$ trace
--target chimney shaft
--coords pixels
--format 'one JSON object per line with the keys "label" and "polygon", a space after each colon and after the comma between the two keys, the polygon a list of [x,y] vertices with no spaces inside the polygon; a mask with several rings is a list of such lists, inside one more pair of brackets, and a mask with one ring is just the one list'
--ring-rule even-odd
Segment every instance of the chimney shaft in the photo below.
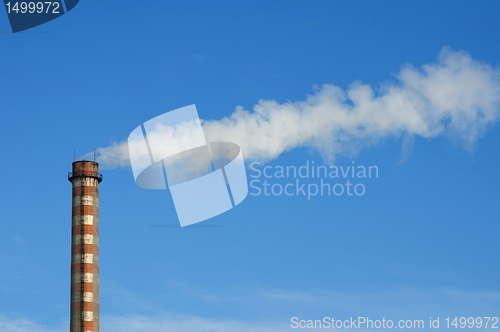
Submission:
{"label": "chimney shaft", "polygon": [[98,186],[103,177],[98,173],[98,163],[89,161],[77,161],[72,164],[72,173],[69,173],[68,179],[72,184],[72,236],[71,259],[71,305],[70,332],[99,332],[99,243],[98,239],[99,231],[99,191]]}

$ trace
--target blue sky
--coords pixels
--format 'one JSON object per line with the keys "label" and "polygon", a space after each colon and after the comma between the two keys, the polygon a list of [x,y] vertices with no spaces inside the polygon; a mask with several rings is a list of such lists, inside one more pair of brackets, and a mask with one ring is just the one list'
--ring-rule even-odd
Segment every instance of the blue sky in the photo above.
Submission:
{"label": "blue sky", "polygon": [[[123,141],[137,125],[168,111],[195,103],[201,119],[217,121],[234,113],[238,105],[249,111],[261,100],[274,100],[280,106],[318,94],[313,85],[331,84],[349,92],[357,80],[372,87],[376,97],[384,94],[383,86],[401,87],[400,71],[410,64],[421,74],[423,64],[438,64],[442,48],[467,52],[482,69],[498,79],[500,58],[498,2],[368,1],[345,2],[321,1],[184,2],[82,1],[72,12],[44,25],[12,35],[6,14],[0,14],[0,107],[3,180],[0,193],[0,331],[60,331],[69,329],[71,185],[67,180],[75,147],[78,155]],[[356,144],[355,153],[335,153],[334,165],[377,165],[380,177],[363,180],[367,192],[361,197],[248,196],[239,206],[196,227],[180,228],[169,191],[144,190],[135,185],[130,167],[103,170],[104,181],[100,184],[100,266],[102,331],[289,331],[291,318],[321,319],[325,316],[344,318],[366,316],[397,320],[500,315],[498,194],[500,158],[497,149],[500,141],[498,90],[487,90],[481,101],[491,99],[492,120],[486,123],[470,145],[449,131],[429,136],[415,134],[405,149],[405,131],[379,136],[364,148]],[[264,160],[262,165],[299,167],[314,160],[316,166],[327,162],[328,151],[306,142]],[[445,84],[432,91],[438,94],[449,87]]]}

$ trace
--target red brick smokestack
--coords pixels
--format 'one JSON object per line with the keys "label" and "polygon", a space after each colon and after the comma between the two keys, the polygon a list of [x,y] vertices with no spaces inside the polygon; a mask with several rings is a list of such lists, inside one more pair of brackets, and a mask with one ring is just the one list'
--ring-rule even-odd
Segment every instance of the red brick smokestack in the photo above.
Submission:
{"label": "red brick smokestack", "polygon": [[98,239],[99,231],[99,193],[98,186],[102,179],[102,175],[98,173],[98,163],[89,161],[77,161],[72,164],[72,173],[69,173],[68,179],[72,184],[72,221],[71,276],[71,305],[70,332],[99,332],[99,243]]}

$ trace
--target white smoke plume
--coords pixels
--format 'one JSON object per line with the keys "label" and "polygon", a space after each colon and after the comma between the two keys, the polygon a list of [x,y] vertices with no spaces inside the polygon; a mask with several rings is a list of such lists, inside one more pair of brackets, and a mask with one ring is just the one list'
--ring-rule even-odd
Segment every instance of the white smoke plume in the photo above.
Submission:
{"label": "white smoke plume", "polygon": [[[202,126],[208,141],[233,142],[240,145],[245,159],[266,161],[276,158],[282,153],[298,147],[309,147],[318,151],[327,163],[332,163],[339,154],[355,155],[362,149],[375,144],[384,139],[404,137],[404,145],[411,144],[415,136],[429,138],[444,135],[470,149],[489,127],[495,123],[500,113],[500,70],[473,59],[468,53],[445,48],[440,52],[437,63],[423,65],[420,69],[406,64],[396,76],[396,82],[382,84],[376,93],[369,85],[356,82],[350,85],[346,91],[336,86],[328,84],[315,88],[315,93],[303,101],[279,103],[273,100],[260,100],[250,112],[238,106],[233,114],[220,120],[205,120]],[[106,169],[129,165],[127,140],[97,150],[97,161]]]}

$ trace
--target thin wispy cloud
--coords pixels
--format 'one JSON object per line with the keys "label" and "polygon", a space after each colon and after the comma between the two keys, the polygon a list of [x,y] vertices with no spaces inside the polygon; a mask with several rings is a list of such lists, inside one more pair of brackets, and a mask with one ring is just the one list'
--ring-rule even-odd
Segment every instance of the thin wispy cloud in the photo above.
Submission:
{"label": "thin wispy cloud", "polygon": [[[410,151],[414,137],[433,138],[442,135],[451,139],[467,149],[471,149],[477,141],[498,119],[500,111],[500,74],[498,69],[474,59],[466,52],[444,48],[439,54],[437,62],[416,68],[407,64],[395,76],[396,81],[382,83],[377,91],[370,86],[359,81],[352,83],[346,91],[332,84],[315,87],[315,92],[303,101],[279,103],[273,100],[260,100],[250,112],[239,105],[233,114],[220,120],[205,120],[202,126],[208,141],[223,141],[236,143],[241,147],[246,160],[272,160],[284,152],[300,147],[307,147],[316,150],[327,162],[332,163],[339,154],[355,155],[364,148],[372,146],[386,139],[404,137],[404,159]],[[125,140],[97,150],[97,161],[106,169],[129,166],[127,142]]]}
{"label": "thin wispy cloud", "polygon": [[235,320],[223,319],[210,319],[201,317],[184,315],[174,315],[166,313],[159,317],[153,317],[134,315],[125,317],[113,316],[103,316],[102,332],[166,332],[172,331],[181,332],[274,332],[286,331],[289,330],[287,322],[282,323],[270,322],[243,322]]}
{"label": "thin wispy cloud", "polygon": [[69,330],[63,327],[55,328],[36,323],[32,320],[25,318],[10,318],[4,315],[0,314],[0,332],[61,332]]}
{"label": "thin wispy cloud", "polygon": [[456,315],[460,313],[471,315],[492,315],[500,309],[500,292],[492,290],[482,290],[468,291],[452,288],[419,289],[410,287],[396,287],[391,289],[381,289],[374,291],[357,292],[337,291],[322,289],[315,289],[307,291],[296,291],[276,289],[261,290],[257,292],[258,296],[273,302],[287,303],[288,305],[299,304],[309,308],[328,309],[333,313],[345,315],[360,316],[364,315],[377,316],[391,316],[396,318],[417,317],[425,317],[429,315]]}
{"label": "thin wispy cloud", "polygon": [[500,310],[500,291],[488,289],[464,290],[450,287],[418,288],[407,286],[399,286],[361,291],[351,291],[321,288],[295,289],[252,287],[232,287],[226,292],[214,293],[199,286],[182,283],[172,283],[170,287],[175,287],[181,297],[189,298],[193,301],[210,303],[212,306],[237,308],[241,311],[256,311],[264,315],[281,315],[285,313],[300,312],[314,313],[327,311],[338,316],[355,316],[359,315],[405,317],[436,315],[456,315],[460,313],[471,315],[493,315]]}

